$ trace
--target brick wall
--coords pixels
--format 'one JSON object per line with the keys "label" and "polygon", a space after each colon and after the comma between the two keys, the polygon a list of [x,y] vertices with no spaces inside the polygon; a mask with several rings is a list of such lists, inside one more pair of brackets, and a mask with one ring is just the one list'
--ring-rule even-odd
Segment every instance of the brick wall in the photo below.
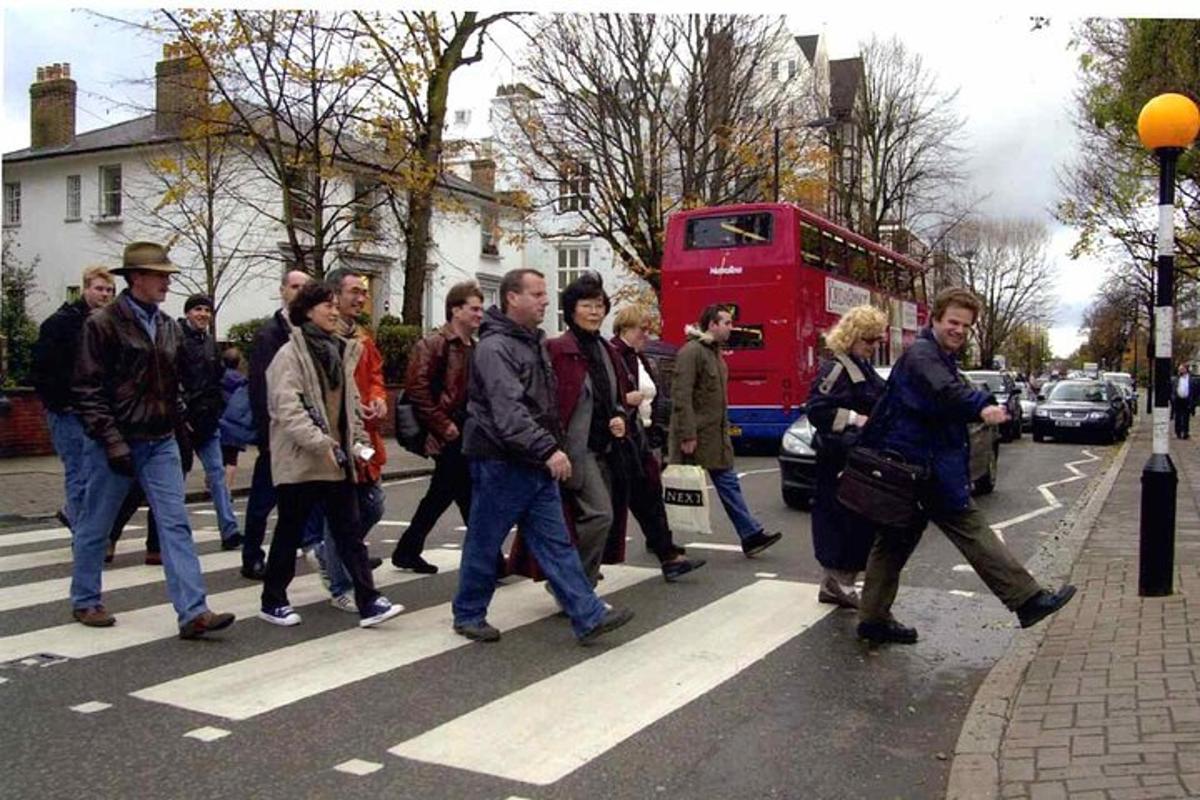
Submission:
{"label": "brick wall", "polygon": [[0,458],[20,456],[33,456],[54,454],[42,404],[32,389],[18,388],[5,391],[11,404],[11,409],[9,415],[0,417]]}

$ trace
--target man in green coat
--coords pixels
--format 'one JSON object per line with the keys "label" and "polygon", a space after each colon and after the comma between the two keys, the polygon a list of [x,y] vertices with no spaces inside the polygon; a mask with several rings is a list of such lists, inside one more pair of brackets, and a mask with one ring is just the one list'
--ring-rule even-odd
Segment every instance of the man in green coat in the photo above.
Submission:
{"label": "man in green coat", "polygon": [[721,501],[741,541],[746,557],[756,556],[780,540],[783,534],[777,532],[768,534],[747,507],[734,466],[734,454],[727,423],[727,368],[718,349],[730,338],[733,327],[732,315],[723,305],[713,304],[702,310],[697,327],[688,326],[689,341],[677,353],[671,390],[672,412],[669,435],[669,460],[673,463],[694,463],[706,468]]}

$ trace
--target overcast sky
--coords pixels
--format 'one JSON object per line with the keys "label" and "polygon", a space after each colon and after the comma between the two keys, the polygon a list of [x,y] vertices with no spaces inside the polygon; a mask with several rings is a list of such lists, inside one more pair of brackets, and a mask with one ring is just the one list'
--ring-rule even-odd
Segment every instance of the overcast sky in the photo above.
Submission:
{"label": "overcast sky", "polygon": [[[918,52],[945,89],[959,91],[955,109],[966,119],[965,139],[973,192],[989,196],[981,210],[987,215],[1034,217],[1045,223],[1051,234],[1050,256],[1057,267],[1057,312],[1051,328],[1051,344],[1057,354],[1065,355],[1077,346],[1081,314],[1104,275],[1107,265],[1090,259],[1070,260],[1066,254],[1074,240],[1074,232],[1056,224],[1047,212],[1057,200],[1056,169],[1069,160],[1077,145],[1069,116],[1077,80],[1077,51],[1068,48],[1073,24],[1083,15],[1197,16],[1200,5],[1170,0],[1119,2],[1060,0],[1054,3],[1006,2],[1001,10],[967,10],[945,13],[946,4],[930,4],[926,11],[914,3],[851,0],[847,2],[801,4],[812,10],[788,14],[788,26],[795,35],[823,33],[831,59],[854,56],[860,40],[897,35],[911,51]],[[70,62],[78,88],[76,129],[80,132],[109,125],[140,114],[152,103],[152,74],[162,43],[140,38],[88,13],[52,2],[9,2],[3,16],[4,124],[0,152],[29,146],[28,88],[38,66],[59,61]],[[515,79],[516,37],[503,36],[507,53],[492,47],[484,62],[459,72],[451,87],[451,107],[478,109],[475,118],[486,118],[486,106],[497,84]],[[707,0],[683,4],[670,0],[654,4],[654,10],[726,12],[730,7]],[[569,3],[570,9],[644,12],[645,4],[623,0],[600,3]],[[738,3],[737,10],[784,14],[796,4]],[[539,1],[516,4],[523,10],[563,10],[565,4]],[[1030,14],[1052,14],[1050,27],[1031,32]],[[119,17],[131,4],[89,6]],[[482,11],[514,7],[490,2],[471,4]]]}

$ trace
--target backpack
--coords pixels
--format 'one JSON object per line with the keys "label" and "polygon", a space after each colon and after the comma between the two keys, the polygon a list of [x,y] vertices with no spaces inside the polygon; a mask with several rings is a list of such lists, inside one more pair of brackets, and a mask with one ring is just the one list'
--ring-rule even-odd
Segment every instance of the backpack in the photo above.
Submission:
{"label": "backpack", "polygon": [[[421,422],[411,401],[408,397],[406,389],[402,389],[396,396],[394,415],[394,429],[397,442],[406,450],[418,456],[425,457],[427,441],[430,433]],[[445,337],[435,333],[436,338],[441,341],[441,347],[433,347],[432,358],[435,379],[431,381],[432,393],[435,398],[440,397],[443,387],[445,371],[447,366]]]}

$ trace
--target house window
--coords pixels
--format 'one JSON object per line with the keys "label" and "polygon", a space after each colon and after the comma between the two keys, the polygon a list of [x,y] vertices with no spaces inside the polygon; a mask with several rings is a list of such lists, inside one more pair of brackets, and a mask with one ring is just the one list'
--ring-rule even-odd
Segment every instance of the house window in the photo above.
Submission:
{"label": "house window", "polygon": [[470,121],[470,117],[471,115],[469,110],[456,110],[454,113],[454,121],[456,125],[467,125]]}
{"label": "house window", "polygon": [[489,308],[492,304],[499,306],[500,300],[499,290],[502,278],[500,276],[484,273],[477,272],[475,276],[477,281],[484,296],[484,306]]}
{"label": "house window", "polygon": [[21,184],[17,182],[4,182],[3,211],[3,224],[7,226],[15,226],[21,224]]}
{"label": "house window", "polygon": [[777,81],[780,80],[781,74],[781,62],[777,61],[772,63],[771,67],[772,69],[772,78]]}
{"label": "house window", "polygon": [[122,183],[121,164],[100,166],[99,171],[100,180],[99,217],[120,218],[122,211]]}
{"label": "house window", "polygon": [[[568,285],[590,268],[590,249],[587,245],[561,246],[558,251],[557,285],[559,297]],[[565,319],[561,308],[558,310],[558,331],[566,330]]]}
{"label": "house window", "polygon": [[791,79],[795,77],[797,72],[797,61],[793,59],[788,61],[788,78]]}
{"label": "house window", "polygon": [[81,217],[81,176],[77,175],[68,175],[66,179],[66,220],[79,220]]}
{"label": "house window", "polygon": [[71,303],[78,301],[82,297],[81,288],[79,285],[68,285],[66,288],[66,302]]}
{"label": "house window", "polygon": [[491,256],[499,256],[499,243],[500,233],[497,210],[493,208],[486,208],[481,215],[481,254]]}
{"label": "house window", "polygon": [[352,208],[355,231],[363,233],[374,233],[378,228],[379,221],[377,211],[379,200],[378,191],[380,186],[375,179],[360,177],[354,180],[354,201]]}
{"label": "house window", "polygon": [[314,211],[309,192],[311,181],[311,177],[309,171],[301,167],[289,166],[284,169],[285,182],[291,205],[293,221],[304,223],[313,221]]}
{"label": "house window", "polygon": [[590,166],[586,163],[572,162],[565,165],[561,171],[559,183],[558,212],[563,213],[590,209]]}

